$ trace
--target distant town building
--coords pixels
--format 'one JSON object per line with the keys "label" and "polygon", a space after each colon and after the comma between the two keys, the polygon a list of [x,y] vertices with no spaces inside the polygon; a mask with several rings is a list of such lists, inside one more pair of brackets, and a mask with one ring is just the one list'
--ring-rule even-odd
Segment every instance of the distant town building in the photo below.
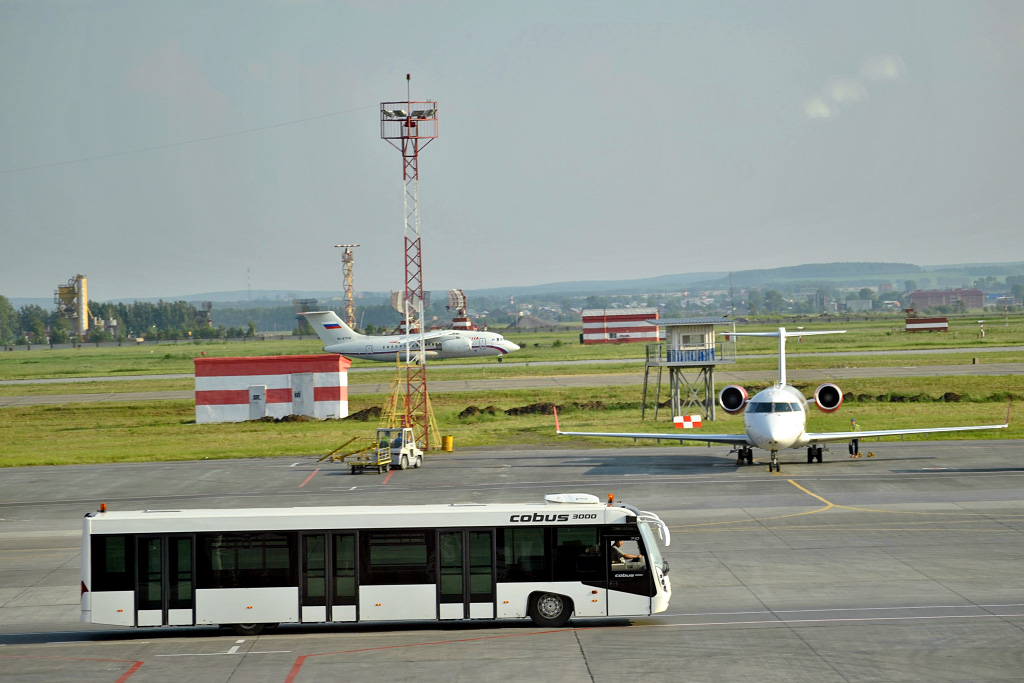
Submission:
{"label": "distant town building", "polygon": [[955,289],[953,290],[917,290],[909,294],[913,309],[924,309],[939,306],[955,306],[962,302],[965,308],[970,309],[984,308],[985,296],[980,289]]}
{"label": "distant town building", "polygon": [[863,312],[872,310],[873,304],[872,300],[868,299],[850,299],[845,302],[846,304],[847,311],[852,312]]}

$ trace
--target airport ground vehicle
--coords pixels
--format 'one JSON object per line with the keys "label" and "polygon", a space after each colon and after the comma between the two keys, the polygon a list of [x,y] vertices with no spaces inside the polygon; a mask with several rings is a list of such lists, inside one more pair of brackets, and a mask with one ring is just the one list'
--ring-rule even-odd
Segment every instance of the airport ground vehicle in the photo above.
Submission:
{"label": "airport ground vehicle", "polygon": [[532,618],[537,625],[558,627],[572,616],[587,617],[647,615],[666,610],[671,594],[667,563],[662,559],[655,537],[670,543],[669,531],[658,516],[627,505],[604,503],[588,494],[553,494],[538,503],[204,510],[101,511],[85,515],[83,531],[81,621],[130,627],[218,624],[232,626],[238,634],[253,635],[266,625],[283,623]]}
{"label": "airport ground vehicle", "polygon": [[418,468],[422,466],[423,460],[423,452],[416,443],[413,431],[410,427],[400,427],[396,428],[377,428],[377,441],[381,450],[386,448],[389,450],[391,467],[397,467],[404,470],[410,467]]}

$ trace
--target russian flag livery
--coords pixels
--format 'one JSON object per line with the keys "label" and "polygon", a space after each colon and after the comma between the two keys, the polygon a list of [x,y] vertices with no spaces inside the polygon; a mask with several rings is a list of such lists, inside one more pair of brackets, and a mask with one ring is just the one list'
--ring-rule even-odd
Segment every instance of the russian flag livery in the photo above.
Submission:
{"label": "russian flag livery", "polygon": [[328,322],[323,324],[324,328],[329,329],[340,329],[340,325],[337,323]]}

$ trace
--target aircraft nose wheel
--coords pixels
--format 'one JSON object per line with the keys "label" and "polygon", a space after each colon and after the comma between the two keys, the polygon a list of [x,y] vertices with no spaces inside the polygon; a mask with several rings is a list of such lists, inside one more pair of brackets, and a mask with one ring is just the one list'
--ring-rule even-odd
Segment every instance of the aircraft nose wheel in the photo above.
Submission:
{"label": "aircraft nose wheel", "polygon": [[769,471],[780,472],[780,467],[779,463],[777,459],[777,451],[771,451],[771,460],[769,464]]}

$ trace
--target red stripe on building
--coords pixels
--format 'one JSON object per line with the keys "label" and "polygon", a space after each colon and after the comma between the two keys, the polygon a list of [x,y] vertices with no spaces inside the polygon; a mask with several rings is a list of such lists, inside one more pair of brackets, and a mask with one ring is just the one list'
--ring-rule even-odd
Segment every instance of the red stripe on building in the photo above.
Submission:
{"label": "red stripe on building", "polygon": [[195,394],[195,401],[196,405],[223,405],[248,404],[249,400],[248,395],[248,390],[217,390],[213,391],[197,391]]}
{"label": "red stripe on building", "polygon": [[632,327],[606,327],[598,326],[588,327],[585,325],[583,330],[584,334],[600,334],[606,332],[610,334],[633,333],[642,333],[657,337],[659,332],[659,328],[652,325],[648,325]]}
{"label": "red stripe on building", "polygon": [[288,403],[292,402],[292,388],[279,388],[277,389],[268,389],[266,393],[266,401],[268,404],[273,403]]}
{"label": "red stripe on building", "polygon": [[657,314],[648,314],[630,315],[614,315],[614,314],[595,316],[583,316],[582,320],[584,324],[590,323],[611,322],[640,322],[650,320],[657,318]]}
{"label": "red stripe on building", "polygon": [[314,401],[348,401],[348,387],[336,386],[330,386],[328,387],[314,387]]}
{"label": "red stripe on building", "polygon": [[194,358],[195,377],[244,376],[305,373],[343,372],[351,366],[351,360],[337,354],[316,354],[314,355],[255,357],[221,358]]}

